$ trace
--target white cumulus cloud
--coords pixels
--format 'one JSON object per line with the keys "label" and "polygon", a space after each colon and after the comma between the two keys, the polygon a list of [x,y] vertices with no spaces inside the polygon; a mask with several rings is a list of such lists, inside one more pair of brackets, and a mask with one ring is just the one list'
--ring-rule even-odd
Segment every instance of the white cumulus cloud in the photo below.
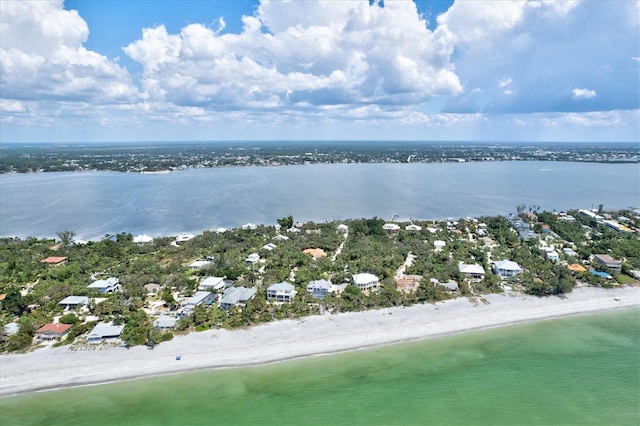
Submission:
{"label": "white cumulus cloud", "polygon": [[593,90],[588,89],[584,88],[574,88],[572,91],[572,97],[577,100],[588,99],[596,97],[596,92]]}

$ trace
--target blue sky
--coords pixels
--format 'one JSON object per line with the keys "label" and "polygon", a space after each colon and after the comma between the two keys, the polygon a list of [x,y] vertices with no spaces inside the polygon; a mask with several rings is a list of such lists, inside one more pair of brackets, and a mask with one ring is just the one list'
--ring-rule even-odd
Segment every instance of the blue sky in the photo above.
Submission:
{"label": "blue sky", "polygon": [[540,141],[640,141],[640,2],[631,0],[409,1],[221,0],[217,1],[87,0],[0,1],[0,142],[281,139],[334,139]]}

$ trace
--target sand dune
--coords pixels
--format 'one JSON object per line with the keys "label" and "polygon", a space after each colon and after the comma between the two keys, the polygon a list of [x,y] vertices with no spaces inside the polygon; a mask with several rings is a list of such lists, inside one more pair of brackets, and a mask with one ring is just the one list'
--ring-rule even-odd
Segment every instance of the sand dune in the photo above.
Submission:
{"label": "sand dune", "polygon": [[554,297],[541,298],[519,295],[487,295],[484,302],[473,303],[465,298],[425,305],[351,313],[306,317],[299,320],[283,320],[241,330],[215,330],[179,336],[150,350],[143,348],[102,347],[84,350],[72,350],[68,347],[39,349],[27,354],[0,355],[0,395],[4,396],[33,391],[122,380],[191,370],[261,364],[282,361],[287,359],[345,351],[486,328],[619,308],[640,307],[640,287],[625,287],[616,289],[578,288],[564,298]]}

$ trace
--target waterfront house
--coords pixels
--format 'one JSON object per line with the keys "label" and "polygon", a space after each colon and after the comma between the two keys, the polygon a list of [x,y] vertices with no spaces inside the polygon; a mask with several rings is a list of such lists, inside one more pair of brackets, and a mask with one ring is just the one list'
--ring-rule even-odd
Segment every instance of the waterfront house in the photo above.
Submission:
{"label": "waterfront house", "polygon": [[85,306],[89,304],[89,298],[85,296],[69,296],[57,303],[66,311],[74,309]]}
{"label": "waterfront house", "polygon": [[502,260],[494,263],[494,267],[493,270],[495,274],[503,278],[513,277],[522,273],[522,270],[518,263],[508,260]]}
{"label": "waterfront house", "polygon": [[112,293],[120,290],[121,286],[118,279],[114,277],[111,277],[105,280],[97,280],[87,286],[87,288],[96,290],[102,294]]}
{"label": "waterfront house", "polygon": [[310,281],[306,288],[308,294],[315,298],[319,299],[323,299],[326,295],[330,293],[332,288],[332,283],[327,280],[322,279],[320,280],[316,280]]}
{"label": "waterfront house", "polygon": [[197,291],[193,296],[186,300],[184,307],[189,306],[193,307],[201,305],[205,305],[209,306],[214,303],[218,296],[217,294],[206,291]]}
{"label": "waterfront house", "polygon": [[220,307],[226,310],[230,309],[239,304],[244,304],[255,296],[256,290],[252,288],[238,287],[231,287],[225,291],[220,303]]}
{"label": "waterfront house", "polygon": [[294,285],[286,282],[282,282],[270,285],[267,289],[267,300],[271,301],[280,302],[291,302],[296,293]]}
{"label": "waterfront house", "polygon": [[459,265],[459,272],[465,276],[465,277],[471,281],[481,281],[485,276],[485,272],[484,268],[480,265],[476,264],[466,264],[460,261]]}
{"label": "waterfront house", "polygon": [[50,256],[40,261],[43,263],[49,265],[55,265],[53,266],[61,265],[66,263],[68,259],[67,257],[54,256]]}
{"label": "waterfront house", "polygon": [[418,289],[421,281],[422,277],[421,275],[403,275],[395,279],[395,282],[397,290],[408,294]]}
{"label": "waterfront house", "polygon": [[605,254],[594,254],[594,260],[603,266],[615,272],[620,273],[621,271],[621,261],[613,258],[609,255]]}
{"label": "waterfront house", "polygon": [[199,291],[213,291],[211,290],[219,291],[224,289],[226,284],[223,277],[205,277],[201,282],[198,288]]}
{"label": "waterfront house", "polygon": [[53,323],[49,323],[39,328],[35,333],[35,337],[40,340],[49,341],[59,339],[66,335],[70,330],[72,326],[71,324]]}
{"label": "waterfront house", "polygon": [[368,273],[353,274],[353,284],[362,290],[377,290],[379,286],[379,281],[378,277],[372,274]]}
{"label": "waterfront house", "polygon": [[102,322],[97,324],[94,328],[88,335],[86,339],[87,343],[100,343],[106,339],[117,339],[125,328],[124,324],[119,325],[115,325],[111,322],[107,323]]}
{"label": "waterfront house", "polygon": [[19,332],[20,326],[16,322],[12,322],[7,324],[3,327],[3,334],[7,336],[11,336],[16,334]]}
{"label": "waterfront house", "polygon": [[159,330],[169,330],[174,328],[177,322],[177,318],[171,316],[165,315],[160,315],[153,323],[153,328]]}
{"label": "waterfront house", "polygon": [[455,292],[459,289],[459,285],[456,281],[450,280],[450,281],[443,283],[437,282],[436,285],[440,286],[451,292]]}

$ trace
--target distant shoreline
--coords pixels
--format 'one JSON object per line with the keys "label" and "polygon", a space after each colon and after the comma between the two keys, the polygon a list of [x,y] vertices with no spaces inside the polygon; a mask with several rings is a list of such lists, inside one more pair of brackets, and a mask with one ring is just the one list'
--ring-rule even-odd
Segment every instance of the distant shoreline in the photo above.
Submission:
{"label": "distant shoreline", "polygon": [[632,286],[612,289],[578,287],[564,298],[554,297],[541,298],[516,294],[483,296],[485,300],[472,305],[469,299],[461,298],[430,304],[330,315],[318,315],[295,320],[283,320],[239,330],[211,330],[179,336],[150,350],[143,347],[101,347],[91,350],[72,350],[68,347],[44,348],[25,354],[0,354],[0,395],[4,397],[34,392],[136,379],[201,370],[264,365],[300,358],[345,352],[523,323],[625,308],[637,309],[640,305],[640,287]]}

